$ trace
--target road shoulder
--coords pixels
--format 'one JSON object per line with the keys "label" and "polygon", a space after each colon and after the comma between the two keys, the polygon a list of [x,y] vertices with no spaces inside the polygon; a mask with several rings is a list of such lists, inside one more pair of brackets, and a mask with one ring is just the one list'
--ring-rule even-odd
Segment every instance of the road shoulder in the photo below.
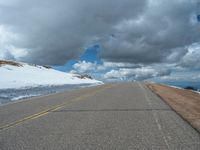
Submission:
{"label": "road shoulder", "polygon": [[185,120],[190,124],[198,131],[200,132],[200,94],[196,93],[192,91],[181,89],[171,87],[163,85],[157,84],[148,83],[146,84],[148,88],[164,100],[168,105],[172,107],[172,109],[176,112]]}

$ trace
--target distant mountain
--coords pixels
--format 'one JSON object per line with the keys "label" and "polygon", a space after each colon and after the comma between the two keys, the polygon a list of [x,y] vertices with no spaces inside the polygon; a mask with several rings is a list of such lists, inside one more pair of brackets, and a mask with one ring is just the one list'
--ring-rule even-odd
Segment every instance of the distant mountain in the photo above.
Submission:
{"label": "distant mountain", "polygon": [[197,91],[200,91],[200,82],[198,81],[169,81],[165,82],[161,82],[164,84],[170,85],[182,88],[187,89],[193,88],[191,90],[193,89]]}
{"label": "distant mountain", "polygon": [[19,62],[4,60],[0,60],[0,89],[21,88],[29,87],[46,86],[52,85],[56,86],[59,85],[63,85],[90,84],[103,84],[102,82],[94,79],[89,78],[91,77],[84,76],[84,78],[80,78],[80,76],[76,74],[68,73],[66,73],[53,69],[49,66],[41,66],[33,64],[30,64]]}
{"label": "distant mountain", "polygon": [[184,87],[184,89],[196,91],[197,91],[199,90],[195,87],[191,86],[188,86]]}

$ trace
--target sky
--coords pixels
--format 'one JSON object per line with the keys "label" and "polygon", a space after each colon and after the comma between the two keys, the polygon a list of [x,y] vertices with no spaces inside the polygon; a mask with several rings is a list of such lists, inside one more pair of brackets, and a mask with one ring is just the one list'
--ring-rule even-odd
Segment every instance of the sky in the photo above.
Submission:
{"label": "sky", "polygon": [[164,0],[68,0],[0,0],[0,59],[6,59],[20,61],[42,65],[50,65],[57,69],[62,71],[83,74],[88,74],[100,80],[107,81],[119,81],[148,80],[160,82],[171,81],[175,81],[180,82],[185,81],[196,82],[200,81],[200,0],[173,0],[175,1]]}

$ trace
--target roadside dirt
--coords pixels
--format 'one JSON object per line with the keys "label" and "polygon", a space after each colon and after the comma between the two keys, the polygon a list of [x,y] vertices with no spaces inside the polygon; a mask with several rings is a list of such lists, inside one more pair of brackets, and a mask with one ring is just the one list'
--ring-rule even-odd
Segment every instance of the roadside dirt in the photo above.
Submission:
{"label": "roadside dirt", "polygon": [[189,90],[179,89],[163,85],[158,84],[154,84],[148,83],[147,86],[155,93],[159,96],[168,104],[181,116],[188,122],[196,129],[200,132],[200,94],[197,93]]}
{"label": "roadside dirt", "polygon": [[22,65],[18,63],[13,61],[1,60],[0,61],[0,66],[6,65],[10,65],[20,67],[22,67]]}

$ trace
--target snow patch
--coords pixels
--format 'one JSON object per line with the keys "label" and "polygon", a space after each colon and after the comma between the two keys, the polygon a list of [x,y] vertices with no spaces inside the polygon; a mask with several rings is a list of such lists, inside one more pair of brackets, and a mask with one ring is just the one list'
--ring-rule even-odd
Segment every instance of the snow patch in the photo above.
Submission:
{"label": "snow patch", "polygon": [[42,95],[40,94],[31,94],[27,95],[23,95],[16,97],[12,98],[11,101],[14,101],[27,98],[38,96]]}
{"label": "snow patch", "polygon": [[67,85],[88,84],[92,84],[96,85],[103,84],[103,82],[93,79],[89,79],[87,78],[81,79],[77,77],[76,78],[76,74],[67,73],[37,65],[30,65],[25,63],[21,63],[23,67],[19,67],[10,65],[4,65],[0,67],[0,89],[10,89],[17,88],[15,89],[31,87],[46,86],[52,86]]}

